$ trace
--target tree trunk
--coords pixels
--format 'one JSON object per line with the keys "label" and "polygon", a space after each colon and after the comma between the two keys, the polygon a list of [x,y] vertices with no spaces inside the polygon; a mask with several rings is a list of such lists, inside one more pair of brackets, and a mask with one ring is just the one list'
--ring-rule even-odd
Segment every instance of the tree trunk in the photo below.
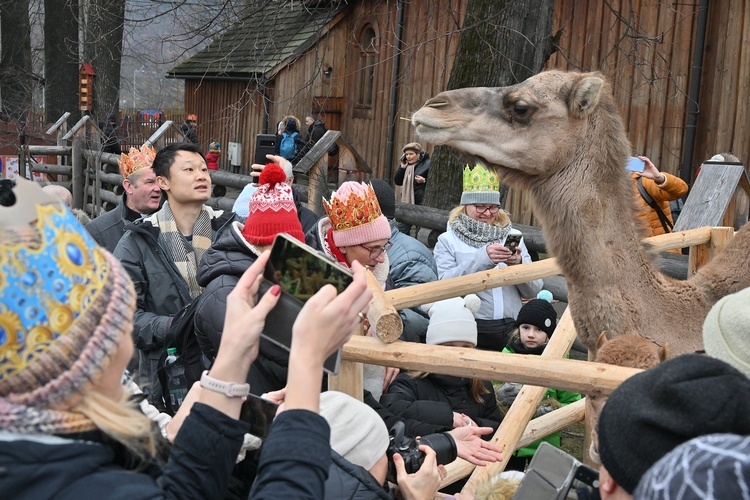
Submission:
{"label": "tree trunk", "polygon": [[[455,59],[448,85],[448,90],[469,87],[496,87],[516,84],[539,72],[552,52],[553,44],[552,27],[554,0],[469,0]],[[462,187],[462,172],[465,162],[457,151],[445,146],[437,146],[432,156],[430,174],[425,197],[425,205],[449,210],[459,204]],[[503,202],[507,188],[501,189],[501,197]]]}
{"label": "tree trunk", "polygon": [[79,34],[78,11],[78,0],[44,0],[45,18],[44,26],[45,118],[46,122],[56,122],[65,111],[71,112],[71,120],[75,123],[80,117],[80,113],[78,101],[78,77],[79,67],[78,40]]}
{"label": "tree trunk", "polygon": [[105,122],[110,114],[117,116],[119,108],[119,97],[125,6],[125,0],[88,0],[83,31],[83,60],[93,66],[96,72],[94,95],[95,102],[93,114],[99,122]]}
{"label": "tree trunk", "polygon": [[4,120],[17,120],[25,123],[25,115],[31,109],[32,91],[31,44],[30,39],[29,4],[28,0],[0,0],[0,96],[1,100],[0,117]]}

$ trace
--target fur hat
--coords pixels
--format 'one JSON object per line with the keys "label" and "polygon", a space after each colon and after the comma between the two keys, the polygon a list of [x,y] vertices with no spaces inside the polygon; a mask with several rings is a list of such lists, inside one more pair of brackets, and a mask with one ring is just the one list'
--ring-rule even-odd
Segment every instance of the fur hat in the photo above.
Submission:
{"label": "fur hat", "polygon": [[371,179],[370,183],[374,191],[383,215],[388,219],[395,219],[395,192],[388,182],[380,179]]}
{"label": "fur hat", "polygon": [[477,164],[472,170],[467,164],[463,172],[463,191],[460,202],[461,205],[480,204],[489,204],[500,205],[500,200],[499,192],[500,182],[496,173],[492,172]]}
{"label": "fur hat", "polygon": [[328,423],[330,427],[330,445],[334,451],[350,462],[369,470],[383,457],[389,444],[389,435],[385,424],[381,417],[368,405],[355,399],[344,393],[333,391],[326,391],[320,395],[320,414]]}
{"label": "fur hat", "polygon": [[418,154],[422,152],[422,148],[420,144],[416,142],[412,142],[405,145],[402,149],[402,153],[406,153],[405,152],[410,150]]}
{"label": "fur hat", "polygon": [[[81,414],[69,411],[109,364],[123,338],[130,338],[136,299],[131,280],[117,259],[98,246],[72,213],[46,195],[36,185],[21,196],[34,197],[36,215],[31,223],[0,227],[0,332],[0,422],[0,428],[21,433],[64,434],[94,429],[94,424]],[[5,219],[12,207],[0,207],[0,219]]]}
{"label": "fur hat", "polygon": [[750,379],[723,361],[699,354],[689,354],[672,358],[649,370],[637,374],[624,381],[610,396],[601,413],[598,425],[598,449],[602,463],[617,483],[632,495],[639,481],[649,468],[675,447],[697,436],[714,433],[750,434]]}
{"label": "fur hat", "polygon": [[386,240],[390,238],[391,234],[390,224],[382,212],[373,188],[370,184],[348,181],[343,183],[332,195],[330,201],[323,200],[324,208],[330,220],[333,231],[332,235],[334,243],[338,248],[359,245],[379,240]]}
{"label": "fur hat", "polygon": [[641,480],[635,493],[635,498],[662,499],[680,499],[691,498],[702,499],[713,498],[718,499],[747,498],[750,487],[750,437],[730,434],[712,434],[695,438],[677,447],[656,463]]}
{"label": "fur hat", "polygon": [[253,193],[250,203],[250,212],[242,231],[242,235],[251,245],[268,245],[272,243],[276,235],[280,233],[286,233],[302,242],[306,241],[297,213],[292,193],[291,186],[286,183],[286,174],[280,166],[275,164],[267,164],[260,176],[258,189]]}
{"label": "fur hat", "polygon": [[426,343],[435,345],[449,342],[462,341],[469,342],[476,346],[477,342],[477,324],[474,316],[480,308],[481,301],[477,295],[470,294],[463,298],[458,297],[423,305],[422,309],[429,314],[430,318],[426,336]]}
{"label": "fur hat", "polygon": [[548,338],[552,336],[557,324],[557,314],[551,303],[551,294],[545,290],[541,290],[537,296],[538,298],[532,300],[523,305],[519,312],[516,320],[514,324],[514,328],[518,328],[523,324],[527,324],[532,325],[542,330],[547,334]]}
{"label": "fur hat", "polygon": [[127,178],[139,171],[146,168],[151,168],[153,164],[156,154],[156,150],[152,147],[147,145],[143,145],[138,149],[131,147],[127,155],[122,153],[118,162],[119,169],[123,178]]}
{"label": "fur hat", "polygon": [[703,340],[706,353],[711,356],[722,360],[730,364],[750,378],[750,343],[747,336],[750,331],[750,287],[739,292],[724,297],[713,306],[706,317],[703,327]]}

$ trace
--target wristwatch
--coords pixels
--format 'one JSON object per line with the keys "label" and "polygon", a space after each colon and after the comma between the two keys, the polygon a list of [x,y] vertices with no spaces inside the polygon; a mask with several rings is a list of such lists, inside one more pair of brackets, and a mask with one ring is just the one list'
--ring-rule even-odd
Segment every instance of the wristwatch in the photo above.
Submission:
{"label": "wristwatch", "polygon": [[224,395],[231,398],[234,397],[246,397],[250,391],[250,385],[247,383],[242,384],[225,382],[211,377],[207,374],[209,373],[206,369],[202,374],[200,381],[201,387]]}

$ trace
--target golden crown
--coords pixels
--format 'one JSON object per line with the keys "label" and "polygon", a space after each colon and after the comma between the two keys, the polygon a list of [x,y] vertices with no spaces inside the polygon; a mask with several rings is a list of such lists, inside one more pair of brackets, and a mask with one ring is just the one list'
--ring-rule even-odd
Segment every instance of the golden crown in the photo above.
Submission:
{"label": "golden crown", "polygon": [[152,167],[156,152],[153,147],[147,145],[143,145],[138,149],[131,147],[127,155],[123,153],[118,161],[119,168],[122,175],[125,178],[142,169]]}
{"label": "golden crown", "polygon": [[[358,189],[352,189],[348,190],[344,193],[333,193],[330,203],[324,199],[323,202],[324,208],[331,222],[334,231],[340,231],[354,228],[369,223],[383,215],[374,190],[370,184],[360,183]],[[339,195],[343,195],[343,200]]]}
{"label": "golden crown", "polygon": [[492,191],[499,191],[500,183],[498,176],[494,173],[478,164],[472,169],[466,164],[463,174],[463,192]]}

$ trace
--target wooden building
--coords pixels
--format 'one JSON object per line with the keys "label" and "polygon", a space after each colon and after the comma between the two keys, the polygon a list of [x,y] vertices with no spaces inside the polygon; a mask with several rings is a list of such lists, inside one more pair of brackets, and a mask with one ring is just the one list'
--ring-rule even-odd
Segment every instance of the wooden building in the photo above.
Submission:
{"label": "wooden building", "polygon": [[[329,129],[337,129],[371,167],[375,177],[390,178],[403,144],[417,139],[407,119],[425,100],[446,88],[468,0],[320,1],[278,0],[248,14],[203,51],[172,69],[170,77],[185,79],[185,111],[200,115],[199,136],[204,146],[212,140],[243,143],[243,165],[252,163],[256,133],[274,133],[277,122],[285,115],[294,114],[302,120],[310,114],[325,120]],[[650,0],[557,0],[553,30],[563,30],[558,47],[545,68],[603,72],[611,81],[635,153],[648,155],[660,169],[691,180],[693,169],[716,152],[732,152],[746,162],[750,152],[747,138],[750,127],[750,43],[750,1],[713,0],[679,3]],[[533,225],[533,218],[520,193],[511,193],[507,204],[516,221]]]}

